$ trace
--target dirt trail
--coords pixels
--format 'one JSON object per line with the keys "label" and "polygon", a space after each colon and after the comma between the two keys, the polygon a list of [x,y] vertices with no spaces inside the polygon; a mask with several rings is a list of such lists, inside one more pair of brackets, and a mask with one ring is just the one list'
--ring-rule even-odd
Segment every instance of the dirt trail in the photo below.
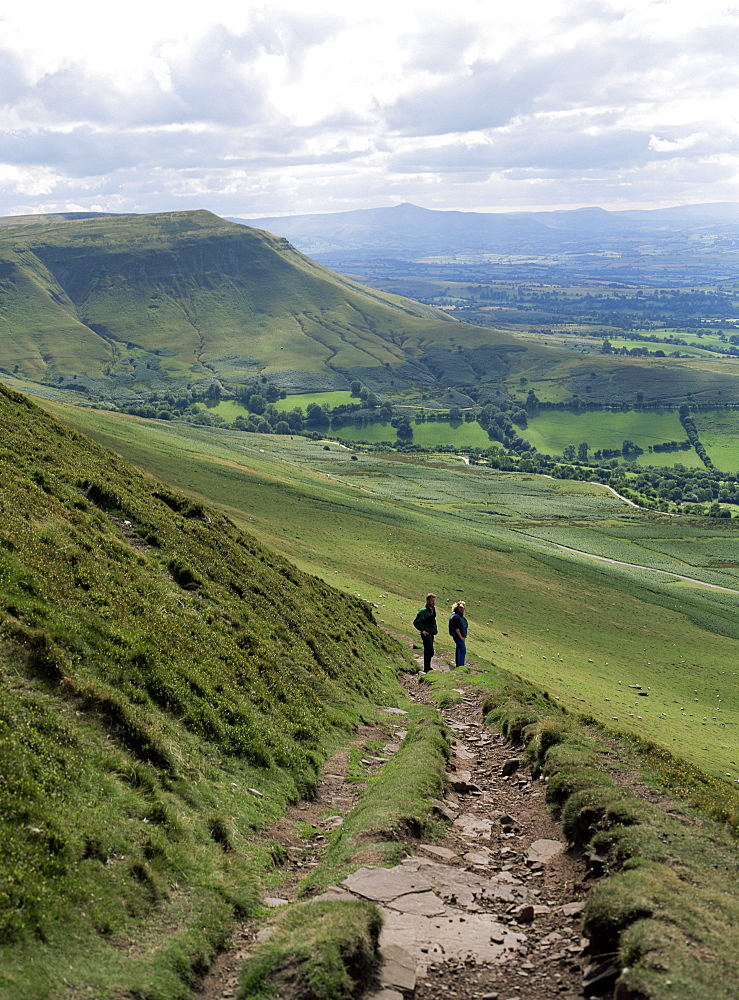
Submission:
{"label": "dirt trail", "polygon": [[[572,1000],[583,995],[584,940],[580,933],[581,913],[588,884],[584,860],[567,850],[560,828],[545,806],[546,782],[533,779],[519,763],[514,749],[482,723],[481,697],[459,688],[462,701],[441,711],[456,738],[450,772],[451,791],[443,806],[451,823],[443,841],[415,844],[415,855],[393,869],[365,867],[328,892],[335,898],[351,893],[374,900],[383,910],[385,925],[381,942],[384,966],[375,1000],[437,1000],[440,996],[461,1000]],[[326,764],[313,801],[299,803],[265,834],[267,840],[281,844],[284,852],[283,880],[268,906],[294,900],[297,884],[317,865],[329,832],[353,806],[362,786],[346,780],[349,752],[343,751]],[[239,967],[258,938],[259,924],[250,921],[235,931],[232,948],[217,959],[198,992],[199,1000],[230,1000],[235,996]],[[408,675],[404,682],[412,699],[433,705],[429,686],[420,676]],[[359,746],[378,736],[378,731],[364,726],[355,740]],[[325,832],[304,840],[300,835],[306,824]],[[392,716],[397,739],[403,738],[403,716]],[[443,659],[433,665],[444,672],[449,666]]]}

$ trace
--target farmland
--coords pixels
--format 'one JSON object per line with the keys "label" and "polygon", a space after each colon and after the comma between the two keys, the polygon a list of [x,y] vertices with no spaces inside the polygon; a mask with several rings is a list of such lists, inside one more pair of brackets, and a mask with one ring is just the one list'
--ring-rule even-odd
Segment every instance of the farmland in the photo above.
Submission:
{"label": "farmland", "polygon": [[703,464],[693,450],[652,455],[648,451],[650,446],[660,442],[685,440],[685,434],[676,411],[656,413],[633,410],[625,412],[593,411],[576,413],[564,411],[544,411],[530,419],[525,434],[533,446],[542,453],[561,454],[567,445],[577,445],[585,440],[592,449],[621,449],[624,439],[630,439],[646,453],[638,458],[641,464],[672,465],[679,463],[692,468],[699,468]]}
{"label": "farmland", "polygon": [[702,440],[712,460],[718,469],[739,469],[739,411],[731,410],[717,410],[715,411],[701,411],[696,416],[696,425]]}

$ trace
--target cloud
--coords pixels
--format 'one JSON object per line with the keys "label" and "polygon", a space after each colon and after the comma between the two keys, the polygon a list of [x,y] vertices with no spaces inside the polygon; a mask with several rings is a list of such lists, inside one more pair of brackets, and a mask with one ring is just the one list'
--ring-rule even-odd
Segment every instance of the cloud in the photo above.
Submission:
{"label": "cloud", "polygon": [[19,3],[14,22],[0,22],[0,197],[0,214],[40,206],[111,204],[111,210],[162,210],[199,204],[229,214],[325,211],[407,200],[436,207],[486,208],[516,203],[608,203],[628,197],[675,201],[692,184],[691,200],[718,200],[711,184],[720,184],[723,198],[739,195],[736,110],[739,105],[738,18],[719,9],[719,0],[704,0],[700,10],[680,0],[657,4],[643,0],[553,0],[544,7],[531,0],[492,10],[487,0],[468,0],[456,11],[441,0],[351,7],[337,0],[319,0],[307,14],[299,0],[276,0],[270,7],[213,0],[207,9],[182,9],[178,17],[119,18],[113,31],[103,17],[83,18],[59,11],[53,25],[35,23]]}

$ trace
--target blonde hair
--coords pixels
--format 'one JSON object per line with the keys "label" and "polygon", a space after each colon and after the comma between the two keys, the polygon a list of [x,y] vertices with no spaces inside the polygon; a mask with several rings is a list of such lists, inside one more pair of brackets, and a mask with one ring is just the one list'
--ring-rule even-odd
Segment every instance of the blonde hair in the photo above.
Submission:
{"label": "blonde hair", "polygon": [[462,601],[458,601],[453,605],[452,609],[452,613],[454,613],[461,610],[463,613],[466,607],[466,602]]}

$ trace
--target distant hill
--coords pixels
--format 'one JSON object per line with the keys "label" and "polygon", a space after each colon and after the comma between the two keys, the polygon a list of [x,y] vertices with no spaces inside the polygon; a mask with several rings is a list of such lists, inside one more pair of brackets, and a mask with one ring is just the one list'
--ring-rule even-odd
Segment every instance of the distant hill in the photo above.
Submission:
{"label": "distant hill", "polygon": [[[252,385],[263,375],[289,393],[347,388],[354,379],[383,398],[401,400],[407,392],[446,404],[470,401],[469,391],[483,386],[488,395],[509,394],[523,385],[540,390],[542,399],[566,400],[586,389],[592,402],[633,402],[639,391],[648,402],[725,401],[736,399],[735,380],[729,371],[690,369],[664,360],[658,374],[638,358],[626,363],[521,341],[515,337],[509,310],[500,312],[498,326],[474,326],[454,321],[445,312],[412,300],[370,288],[331,271],[296,250],[287,239],[201,211],[150,215],[10,219],[0,226],[0,372],[120,405],[135,405],[154,393],[171,393],[188,386],[204,391],[214,382],[227,386]],[[429,249],[428,224],[445,233],[451,218],[461,240],[472,224],[482,241],[488,217],[429,212],[402,206],[373,213],[347,213],[355,222],[345,225],[346,239],[366,239],[370,232],[378,253],[394,253],[390,230]],[[578,214],[591,227],[606,225],[607,213]],[[542,230],[542,222],[522,217],[514,222],[521,231]],[[544,321],[533,312],[514,315],[515,322],[539,323]]]}
{"label": "distant hill", "polygon": [[155,215],[21,221],[9,220],[0,229],[0,369],[40,381],[59,382],[59,373],[81,376],[65,384],[95,393],[145,384],[163,388],[174,382],[189,383],[221,377],[240,382],[260,371],[284,368],[324,374],[352,365],[395,365],[407,359],[399,344],[406,338],[434,337],[439,326],[447,327],[448,319],[436,310],[365,288],[329,272],[293,249],[284,239],[225,221],[205,211]]}
{"label": "distant hill", "polygon": [[408,204],[385,208],[332,213],[242,220],[288,238],[298,249],[335,268],[374,258],[441,261],[451,256],[476,257],[507,255],[565,258],[568,265],[592,265],[593,254],[619,254],[623,264],[636,268],[646,260],[653,265],[655,257],[668,259],[671,267],[682,266],[687,281],[693,280],[697,265],[725,277],[739,275],[739,203],[723,203],[652,210],[608,211],[598,208],[545,212],[517,212],[485,213],[429,210]]}
{"label": "distant hill", "polygon": [[[94,966],[95,949],[110,964],[118,946],[155,911],[161,915],[155,938],[168,963],[186,975],[197,954],[213,954],[235,911],[246,912],[257,902],[252,832],[310,788],[330,746],[347,734],[373,699],[388,699],[394,669],[406,653],[373,622],[369,606],[300,571],[241,532],[223,516],[128,468],[123,462],[0,385],[0,844],[0,995],[60,997],[69,966],[55,967],[57,945]],[[17,992],[12,977],[42,940],[50,946],[37,992]],[[137,957],[124,947],[129,978]]]}

